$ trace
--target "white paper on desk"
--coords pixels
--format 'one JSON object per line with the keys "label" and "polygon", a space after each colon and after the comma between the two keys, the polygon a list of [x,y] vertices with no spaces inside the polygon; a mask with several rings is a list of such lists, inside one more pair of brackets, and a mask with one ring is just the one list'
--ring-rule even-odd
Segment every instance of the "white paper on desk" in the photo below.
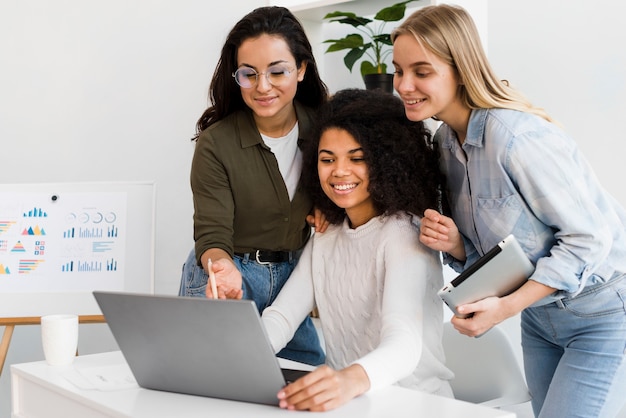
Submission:
{"label": "white paper on desk", "polygon": [[139,387],[129,367],[125,364],[117,364],[115,365],[88,367],[74,367],[75,373],[69,373],[65,374],[65,378],[78,387],[82,389],[92,389],[104,391],[109,391],[129,389]]}

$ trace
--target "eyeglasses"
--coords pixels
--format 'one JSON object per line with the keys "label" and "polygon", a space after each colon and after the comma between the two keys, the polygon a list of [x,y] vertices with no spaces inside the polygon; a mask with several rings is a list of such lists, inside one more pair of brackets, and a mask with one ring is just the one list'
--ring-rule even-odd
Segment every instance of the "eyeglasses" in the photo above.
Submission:
{"label": "eyeglasses", "polygon": [[246,88],[251,88],[257,84],[259,75],[265,75],[267,82],[275,87],[279,87],[287,82],[290,75],[295,69],[290,69],[284,65],[275,65],[270,67],[264,72],[259,73],[252,68],[248,67],[242,67],[235,71],[232,75],[239,86]]}

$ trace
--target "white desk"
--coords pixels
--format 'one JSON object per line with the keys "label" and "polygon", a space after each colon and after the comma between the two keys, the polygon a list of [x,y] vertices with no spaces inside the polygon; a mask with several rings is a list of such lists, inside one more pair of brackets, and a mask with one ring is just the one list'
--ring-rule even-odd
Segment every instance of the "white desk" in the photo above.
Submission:
{"label": "white desk", "polygon": [[79,383],[76,379],[80,371],[93,370],[102,367],[118,370],[129,370],[120,352],[112,352],[77,357],[72,365],[67,367],[50,367],[44,361],[11,365],[12,418],[62,418],[139,417],[143,418],[168,417],[258,417],[288,417],[321,415],[325,418],[357,418],[389,417],[398,418],[415,416],[438,418],[458,417],[469,418],[515,418],[514,413],[494,409],[397,387],[392,387],[359,397],[340,408],[324,413],[296,412],[284,410],[277,407],[142,389],[132,382],[125,382],[119,387],[108,390]]}

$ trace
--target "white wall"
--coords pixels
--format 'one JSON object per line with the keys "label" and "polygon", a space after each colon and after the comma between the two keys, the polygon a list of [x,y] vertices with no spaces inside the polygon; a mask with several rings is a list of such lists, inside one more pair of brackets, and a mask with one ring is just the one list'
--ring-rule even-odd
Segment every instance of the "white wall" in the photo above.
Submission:
{"label": "white wall", "polygon": [[[152,180],[157,186],[155,289],[157,293],[177,294],[181,265],[192,246],[192,204],[189,183],[189,172],[196,121],[206,107],[208,86],[227,32],[238,19],[254,7],[264,4],[263,0],[240,0],[217,12],[214,2],[202,0],[90,0],[7,0],[0,3],[0,183],[20,183]],[[10,416],[9,364],[43,359],[38,325],[16,327],[0,383],[0,417]],[[116,348],[105,324],[81,325],[79,351],[84,354]]]}

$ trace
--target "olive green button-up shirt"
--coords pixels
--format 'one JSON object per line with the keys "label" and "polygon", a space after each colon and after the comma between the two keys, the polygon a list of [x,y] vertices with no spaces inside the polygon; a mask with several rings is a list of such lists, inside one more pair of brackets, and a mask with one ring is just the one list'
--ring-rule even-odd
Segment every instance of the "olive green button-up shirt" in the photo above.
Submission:
{"label": "olive green button-up shirt", "polygon": [[[249,252],[257,249],[277,251],[290,251],[302,248],[310,235],[311,229],[304,219],[312,210],[312,201],[299,187],[291,202],[276,159],[272,152],[264,143],[254,121],[251,111],[239,111],[212,125],[201,133],[197,141],[193,158],[190,178],[194,205],[194,235],[196,256],[198,260],[205,251],[212,248],[221,248],[232,256],[234,252]],[[314,111],[295,102],[299,128],[299,141],[308,140]]]}

